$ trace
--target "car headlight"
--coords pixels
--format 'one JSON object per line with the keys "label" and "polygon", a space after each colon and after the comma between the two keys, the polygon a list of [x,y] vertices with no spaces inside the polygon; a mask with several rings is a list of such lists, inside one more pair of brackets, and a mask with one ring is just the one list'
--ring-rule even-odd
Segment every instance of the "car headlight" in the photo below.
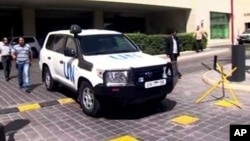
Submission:
{"label": "car headlight", "polygon": [[108,86],[124,86],[128,84],[129,82],[129,71],[127,70],[122,70],[120,71],[106,71],[104,74],[104,81],[107,87]]}

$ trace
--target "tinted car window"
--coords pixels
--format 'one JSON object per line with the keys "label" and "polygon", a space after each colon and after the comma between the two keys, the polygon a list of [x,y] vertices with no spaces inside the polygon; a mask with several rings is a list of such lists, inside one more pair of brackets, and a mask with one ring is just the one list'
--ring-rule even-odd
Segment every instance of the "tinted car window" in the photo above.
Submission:
{"label": "tinted car window", "polygon": [[68,37],[66,43],[66,47],[72,49],[76,50],[76,43],[73,37]]}
{"label": "tinted car window", "polygon": [[18,44],[18,38],[16,38],[12,40],[11,45],[15,45]]}
{"label": "tinted car window", "polygon": [[46,44],[46,48],[50,50],[53,50],[54,43],[55,35],[50,35]]}
{"label": "tinted car window", "polygon": [[65,44],[65,36],[63,35],[56,35],[54,41],[54,43],[53,50],[60,53],[63,53],[63,51]]}
{"label": "tinted car window", "polygon": [[135,52],[139,51],[137,47],[127,38],[123,35],[119,34],[113,34],[115,35],[110,34],[108,35],[95,35],[83,36],[79,37],[81,44],[81,49],[83,53],[83,54],[88,55],[107,54],[116,53]]}
{"label": "tinted car window", "polygon": [[25,43],[31,43],[35,42],[34,38],[29,37],[25,37],[25,39],[24,37]]}

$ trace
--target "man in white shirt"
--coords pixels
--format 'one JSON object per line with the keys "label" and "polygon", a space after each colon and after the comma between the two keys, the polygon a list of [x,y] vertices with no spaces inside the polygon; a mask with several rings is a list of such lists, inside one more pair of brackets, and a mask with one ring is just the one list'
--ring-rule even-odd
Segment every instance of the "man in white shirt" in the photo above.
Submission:
{"label": "man in white shirt", "polygon": [[7,38],[3,38],[2,40],[3,44],[1,45],[0,46],[0,52],[2,60],[3,70],[4,70],[5,80],[8,81],[9,79],[10,74],[11,70],[11,49],[9,45],[8,44],[8,40]]}
{"label": "man in white shirt", "polygon": [[[165,43],[166,55],[170,58],[171,62],[176,62],[177,65],[177,59],[180,54],[181,49],[180,46],[179,38],[175,35],[177,34],[175,30],[172,30],[169,37],[166,38]],[[182,74],[179,72],[179,68],[178,71],[179,78],[181,78]]]}

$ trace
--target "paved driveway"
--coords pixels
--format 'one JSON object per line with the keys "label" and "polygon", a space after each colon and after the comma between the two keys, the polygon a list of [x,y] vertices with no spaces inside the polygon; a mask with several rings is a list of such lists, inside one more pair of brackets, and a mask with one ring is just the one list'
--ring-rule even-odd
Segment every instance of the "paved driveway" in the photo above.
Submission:
{"label": "paved driveway", "polygon": [[[92,118],[83,114],[78,104],[73,102],[66,104],[50,106],[39,109],[24,112],[5,114],[0,114],[0,120],[5,126],[7,138],[13,138],[17,141],[90,141],[120,141],[123,139],[127,141],[138,141],[136,140],[150,141],[229,141],[229,124],[250,124],[250,107],[249,94],[241,92],[236,92],[240,102],[244,104],[241,110],[235,106],[225,108],[214,105],[216,101],[211,95],[204,99],[205,103],[194,104],[198,97],[207,90],[210,86],[206,85],[201,79],[204,72],[200,71],[195,73],[184,75],[177,85],[175,89],[169,97],[160,104],[156,105],[146,105],[127,108],[119,108],[115,107],[105,112],[101,118]],[[5,82],[1,74],[0,83],[0,104],[1,108],[11,107],[26,103],[39,102],[43,102],[57,99],[67,97],[73,93],[65,89],[60,89],[60,92],[47,92],[41,82],[40,72],[37,65],[33,64],[31,72],[32,83],[35,86],[32,93],[28,94],[24,92],[17,87],[16,78],[14,78],[9,82]],[[211,94],[218,97],[222,94],[221,88]],[[230,96],[228,90],[225,95]],[[179,115],[183,117],[178,120]]]}

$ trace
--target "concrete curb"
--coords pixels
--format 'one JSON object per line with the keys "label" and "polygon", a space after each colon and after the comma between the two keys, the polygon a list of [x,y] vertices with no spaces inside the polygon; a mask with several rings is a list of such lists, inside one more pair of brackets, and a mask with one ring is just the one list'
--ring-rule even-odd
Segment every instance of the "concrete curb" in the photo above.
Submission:
{"label": "concrete curb", "polygon": [[[246,85],[232,84],[231,82],[230,85],[231,86],[233,90],[246,92],[250,92],[250,87]],[[210,75],[208,74],[212,72],[215,70],[210,70],[203,74],[203,78],[202,78],[204,82],[210,85],[213,85],[219,81],[219,78],[218,81],[212,79],[208,77]],[[229,86],[227,85],[225,85],[225,89],[229,89]],[[221,88],[222,86],[220,83],[219,87]]]}
{"label": "concrete curb", "polygon": [[[178,59],[179,61],[182,60],[188,59],[193,58],[191,59],[195,58],[198,58],[203,56],[212,55],[212,54],[216,55],[230,51],[230,49],[228,48],[224,49],[212,51],[208,51],[207,53],[205,49],[204,52],[197,53],[192,51],[193,52],[187,52],[181,53],[180,57]],[[163,55],[154,55],[161,58],[163,58],[168,59],[165,54],[161,54]],[[196,54],[193,54],[194,53]]]}
{"label": "concrete curb", "polygon": [[22,112],[38,109],[45,107],[56,105],[60,105],[70,103],[76,102],[71,98],[61,98],[63,99],[54,100],[45,102],[37,103],[33,103],[25,104],[18,106],[10,108],[8,108],[0,109],[0,115],[3,114],[7,114],[11,113]]}

